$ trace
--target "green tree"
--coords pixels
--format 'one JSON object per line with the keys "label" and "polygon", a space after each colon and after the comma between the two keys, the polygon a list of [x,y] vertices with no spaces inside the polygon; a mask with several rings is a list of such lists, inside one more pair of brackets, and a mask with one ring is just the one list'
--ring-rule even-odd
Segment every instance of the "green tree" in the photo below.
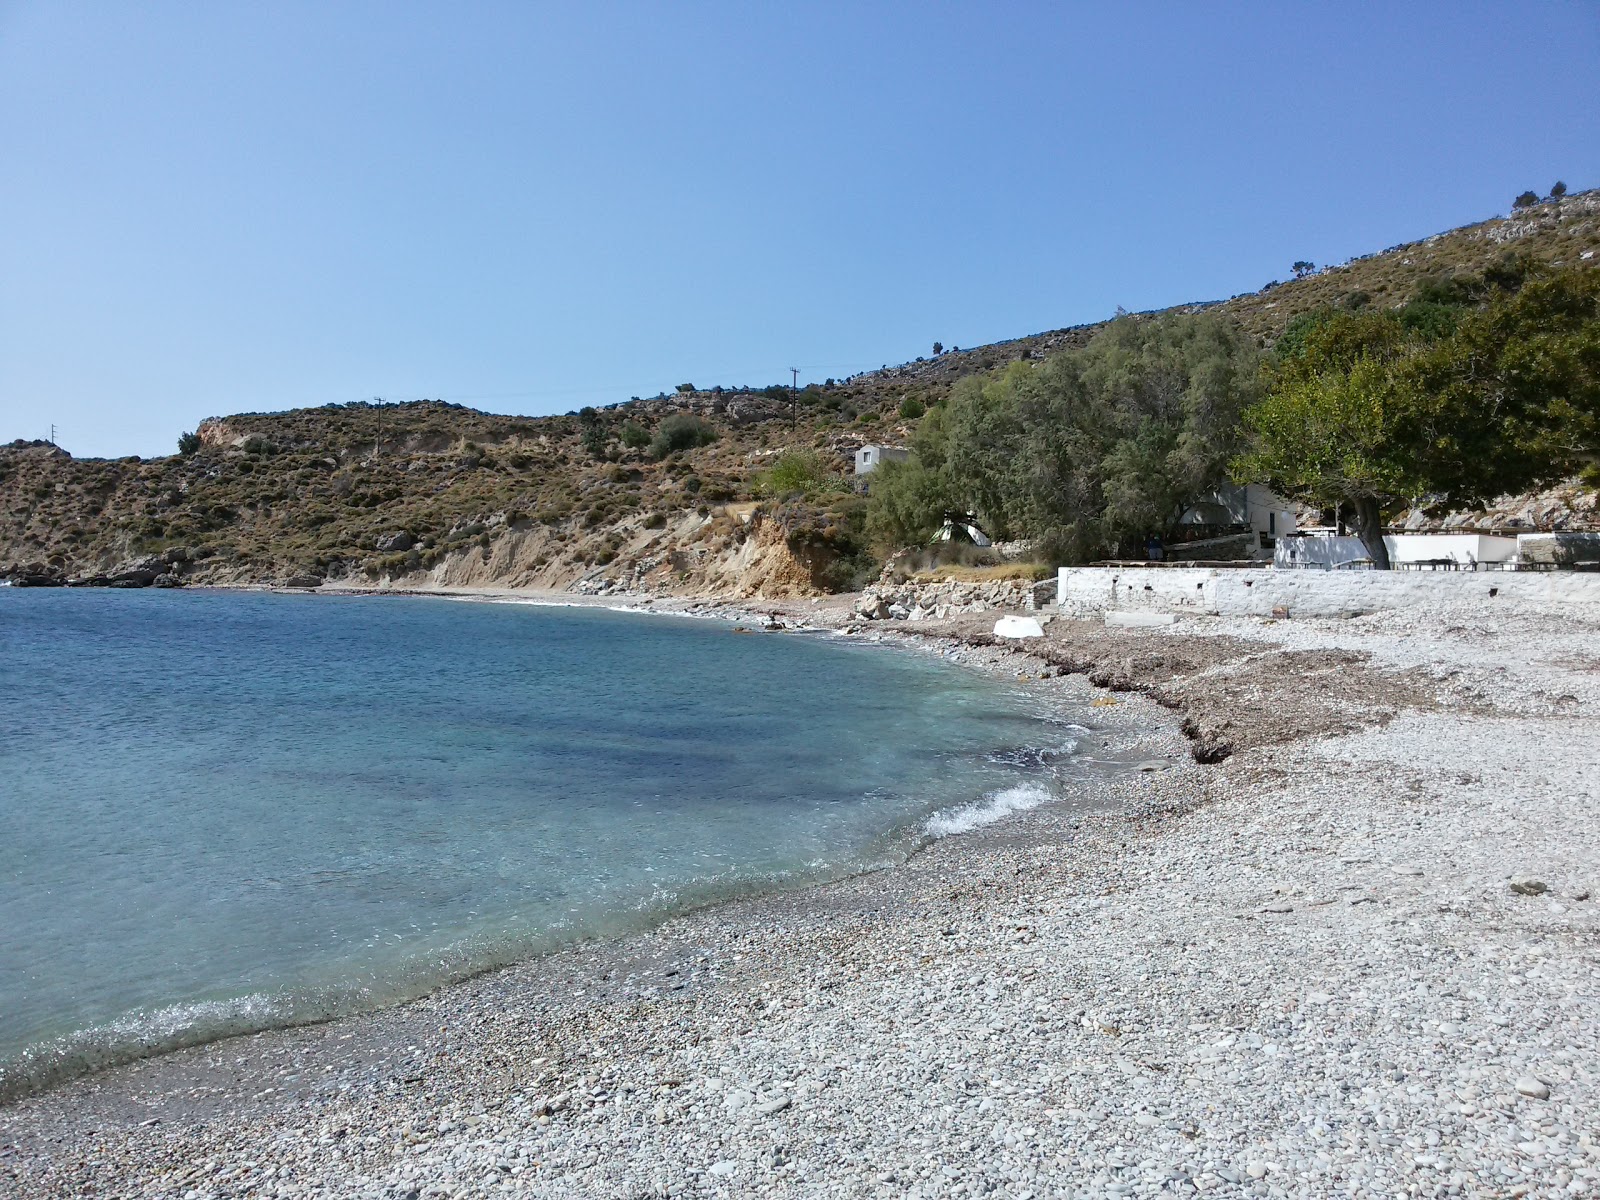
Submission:
{"label": "green tree", "polygon": [[912,463],[881,478],[874,471],[869,528],[878,539],[932,532],[946,511],[974,512],[992,537],[1030,536],[1042,556],[1063,562],[1086,561],[1142,542],[1151,532],[1165,531],[1185,506],[1217,484],[1237,443],[1239,412],[1258,395],[1258,353],[1235,326],[1215,314],[1174,314],[1158,318],[1122,317],[1096,335],[1087,347],[1052,357],[1042,364],[1016,362],[998,374],[968,377],[955,385],[947,405],[929,411],[918,427]]}
{"label": "green tree", "polygon": [[1335,508],[1345,501],[1353,505],[1358,534],[1377,568],[1388,569],[1389,560],[1382,536],[1382,509],[1396,498],[1419,490],[1414,461],[1403,451],[1396,429],[1401,405],[1386,361],[1364,352],[1352,362],[1312,374],[1296,372],[1245,413],[1244,422],[1255,445],[1234,461],[1233,476],[1239,482],[1266,482],[1280,493]]}
{"label": "green tree", "polygon": [[1559,200],[1565,197],[1568,191],[1567,186],[1563,181],[1558,180],[1550,189],[1550,198],[1553,200]]}
{"label": "green tree", "polygon": [[956,492],[944,474],[913,458],[907,461],[886,460],[871,473],[866,532],[872,545],[886,555],[903,547],[925,545],[941,527],[945,511],[960,507]]}
{"label": "green tree", "polygon": [[629,419],[623,423],[619,431],[619,438],[623,445],[630,449],[640,449],[649,445],[651,441],[651,435],[645,427],[636,421]]}
{"label": "green tree", "polygon": [[1475,505],[1582,471],[1594,476],[1600,457],[1600,272],[1571,268],[1519,270],[1515,292],[1486,280],[1464,283],[1459,294],[1482,297],[1476,305],[1449,306],[1449,322],[1407,320],[1407,306],[1398,313],[1332,313],[1301,332],[1297,345],[1269,370],[1269,394],[1244,414],[1251,448],[1235,460],[1231,473],[1240,481],[1265,481],[1284,493],[1330,507],[1347,501],[1355,509],[1357,530],[1377,566],[1389,565],[1381,536],[1384,511],[1427,495],[1434,504]]}
{"label": "green tree", "polygon": [[1313,273],[1316,268],[1314,263],[1307,260],[1299,260],[1292,264],[1292,269],[1296,279],[1301,279]]}
{"label": "green tree", "polygon": [[201,440],[196,432],[186,432],[181,434],[178,440],[178,454],[183,457],[189,457],[198,451],[201,447]]}
{"label": "green tree", "polygon": [[1517,196],[1513,203],[1513,210],[1520,210],[1532,207],[1539,203],[1540,199],[1537,193],[1531,190],[1527,190]]}
{"label": "green tree", "polygon": [[1600,483],[1600,271],[1580,268],[1532,270],[1515,292],[1491,292],[1487,304],[1462,316],[1453,334],[1404,365],[1412,387],[1431,401],[1433,425],[1419,428],[1429,461],[1430,488],[1470,504],[1580,474]]}
{"label": "green tree", "polygon": [[932,346],[933,354],[937,356],[943,353],[944,348],[941,342],[935,341]]}
{"label": "green tree", "polygon": [[909,420],[920,418],[924,415],[925,411],[924,405],[914,396],[906,396],[900,403],[898,411],[901,418]]}

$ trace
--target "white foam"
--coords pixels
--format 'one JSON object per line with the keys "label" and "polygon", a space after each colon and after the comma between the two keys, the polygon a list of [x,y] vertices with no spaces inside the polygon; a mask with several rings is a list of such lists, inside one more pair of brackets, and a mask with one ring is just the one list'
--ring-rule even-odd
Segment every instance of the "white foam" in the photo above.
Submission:
{"label": "white foam", "polygon": [[994,823],[1014,813],[1031,810],[1051,800],[1052,796],[1048,789],[1038,784],[1021,784],[992,793],[977,801],[946,812],[937,813],[928,819],[924,827],[929,836],[940,838],[968,832]]}

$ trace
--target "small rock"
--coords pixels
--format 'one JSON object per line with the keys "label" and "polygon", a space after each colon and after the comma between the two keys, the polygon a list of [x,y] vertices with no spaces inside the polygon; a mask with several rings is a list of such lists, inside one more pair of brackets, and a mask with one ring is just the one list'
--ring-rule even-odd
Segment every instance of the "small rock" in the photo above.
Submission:
{"label": "small rock", "polygon": [[1516,1090],[1522,1095],[1541,1100],[1549,1098],[1550,1090],[1548,1086],[1538,1079],[1530,1075],[1519,1078],[1516,1084]]}
{"label": "small rock", "polygon": [[1540,880],[1528,877],[1518,877],[1510,880],[1510,889],[1514,894],[1533,896],[1544,894],[1548,889],[1547,884]]}
{"label": "small rock", "polygon": [[731,1176],[737,1169],[737,1164],[731,1160],[722,1160],[712,1165],[709,1169],[710,1174],[721,1177]]}
{"label": "small rock", "polygon": [[771,1116],[788,1109],[791,1105],[791,1099],[787,1097],[781,1097],[756,1106],[756,1111],[763,1116]]}
{"label": "small rock", "polygon": [[1425,872],[1420,868],[1412,865],[1404,864],[1398,864],[1391,867],[1394,874],[1401,876],[1412,877],[1419,877]]}

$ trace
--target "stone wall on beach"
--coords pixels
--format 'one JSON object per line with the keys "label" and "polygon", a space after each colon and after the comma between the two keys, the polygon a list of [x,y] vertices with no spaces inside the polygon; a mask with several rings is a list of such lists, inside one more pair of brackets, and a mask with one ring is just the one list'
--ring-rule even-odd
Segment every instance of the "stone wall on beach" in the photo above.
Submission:
{"label": "stone wall on beach", "polygon": [[1535,603],[1600,605],[1600,575],[1568,572],[1404,572],[1186,568],[1116,568],[1082,567],[1059,569],[1055,600],[1064,615],[1087,616],[1111,612],[1192,613],[1196,615],[1334,617],[1476,598],[1518,600]]}

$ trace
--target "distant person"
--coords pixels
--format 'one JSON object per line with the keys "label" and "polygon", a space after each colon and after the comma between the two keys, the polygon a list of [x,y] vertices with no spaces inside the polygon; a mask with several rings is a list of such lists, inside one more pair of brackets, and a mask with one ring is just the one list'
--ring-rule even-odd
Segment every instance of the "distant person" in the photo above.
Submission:
{"label": "distant person", "polygon": [[1147,541],[1146,546],[1147,560],[1154,562],[1163,561],[1165,556],[1164,542],[1159,535],[1152,535]]}

